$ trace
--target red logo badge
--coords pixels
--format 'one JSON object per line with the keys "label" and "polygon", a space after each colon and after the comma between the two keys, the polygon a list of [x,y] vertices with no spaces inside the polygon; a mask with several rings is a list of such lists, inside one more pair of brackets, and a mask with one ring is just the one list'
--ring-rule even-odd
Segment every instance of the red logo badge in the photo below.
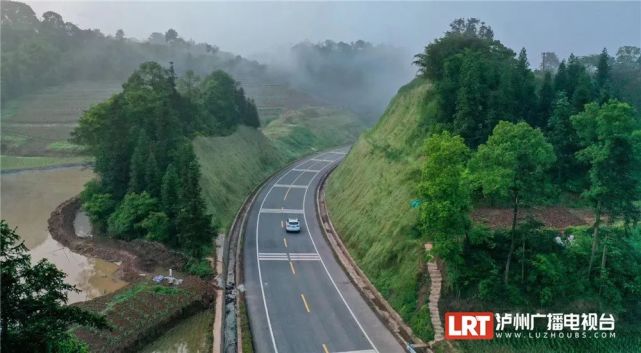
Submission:
{"label": "red logo badge", "polygon": [[492,312],[447,312],[445,315],[445,338],[448,340],[491,340],[494,336],[494,316]]}

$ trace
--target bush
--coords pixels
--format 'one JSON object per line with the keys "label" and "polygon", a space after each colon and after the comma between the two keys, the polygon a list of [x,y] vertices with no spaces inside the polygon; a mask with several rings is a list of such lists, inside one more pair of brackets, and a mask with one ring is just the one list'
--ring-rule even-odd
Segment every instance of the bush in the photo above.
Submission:
{"label": "bush", "polygon": [[201,259],[191,258],[186,265],[186,270],[189,274],[201,277],[209,277],[215,275],[208,260],[206,259]]}
{"label": "bush", "polygon": [[[148,216],[153,212],[157,210],[158,205],[156,199],[152,198],[146,191],[139,194],[133,193],[126,194],[121,204],[116,209],[114,213],[108,218],[108,231],[111,235],[128,240],[143,236],[144,227],[143,223]],[[146,223],[150,226],[151,220]]]}

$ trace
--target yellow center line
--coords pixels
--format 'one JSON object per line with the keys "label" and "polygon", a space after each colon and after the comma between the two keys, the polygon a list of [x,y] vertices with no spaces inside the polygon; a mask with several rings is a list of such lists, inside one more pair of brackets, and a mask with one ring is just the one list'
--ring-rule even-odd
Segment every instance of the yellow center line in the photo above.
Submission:
{"label": "yellow center line", "polygon": [[326,345],[327,344],[322,344],[322,345],[324,352],[325,353],[329,353],[329,351]]}
{"label": "yellow center line", "polygon": [[285,248],[289,247],[288,246],[287,243],[287,239],[285,238],[283,238]]}
{"label": "yellow center line", "polygon": [[288,262],[290,263],[290,267],[292,272],[294,275],[296,274],[293,263],[292,261]]}
{"label": "yellow center line", "polygon": [[305,308],[308,313],[312,312],[310,310],[310,308],[308,304],[304,295],[305,294],[301,294],[301,297],[305,307]]}

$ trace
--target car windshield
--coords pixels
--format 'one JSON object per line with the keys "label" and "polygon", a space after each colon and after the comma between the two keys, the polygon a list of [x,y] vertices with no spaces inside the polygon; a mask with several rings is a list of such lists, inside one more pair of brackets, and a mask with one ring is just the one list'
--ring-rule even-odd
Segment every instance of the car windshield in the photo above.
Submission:
{"label": "car windshield", "polygon": [[298,225],[299,221],[298,223],[298,220],[290,220],[288,221],[290,225]]}

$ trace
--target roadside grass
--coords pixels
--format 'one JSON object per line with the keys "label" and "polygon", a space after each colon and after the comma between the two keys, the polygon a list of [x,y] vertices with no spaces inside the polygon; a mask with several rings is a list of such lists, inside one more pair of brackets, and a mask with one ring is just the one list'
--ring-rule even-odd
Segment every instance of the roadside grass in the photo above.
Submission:
{"label": "roadside grass", "polygon": [[204,137],[197,137],[193,143],[201,168],[201,184],[208,209],[215,217],[222,231],[227,229],[240,206],[248,194],[267,177],[290,161],[312,152],[352,142],[364,128],[363,123],[353,114],[329,108],[305,108],[283,114],[260,130],[241,126],[230,136]]}
{"label": "roadside grass", "polygon": [[433,336],[428,313],[417,305],[421,278],[420,267],[421,257],[425,255],[422,242],[416,237],[417,233],[414,227],[419,213],[410,207],[410,201],[416,197],[415,181],[420,174],[422,138],[414,133],[422,128],[422,123],[432,107],[423,103],[429,91],[429,83],[418,79],[400,90],[377,125],[370,131],[362,135],[346,159],[329,178],[326,192],[327,204],[333,221],[355,260],[376,287],[412,328],[419,337],[429,341]]}
{"label": "roadside grass", "polygon": [[254,353],[253,339],[251,329],[249,325],[249,318],[248,314],[245,299],[242,295],[239,302],[240,314],[240,326],[242,334],[242,353]]}
{"label": "roadside grass", "polygon": [[89,163],[93,160],[88,157],[79,156],[75,157],[37,157],[39,156],[34,157],[14,156],[2,155],[0,158],[0,170],[5,171],[20,169],[24,169],[39,168],[60,166],[70,164],[76,164]]}
{"label": "roadside grass", "polygon": [[203,189],[203,195],[209,211],[214,214],[222,229],[226,229],[230,224],[245,198],[253,188],[273,172],[286,163],[285,159],[279,151],[274,148],[269,140],[258,130],[240,125],[237,131],[228,136],[216,137],[199,137],[194,140],[194,148],[201,166],[201,185]]}

